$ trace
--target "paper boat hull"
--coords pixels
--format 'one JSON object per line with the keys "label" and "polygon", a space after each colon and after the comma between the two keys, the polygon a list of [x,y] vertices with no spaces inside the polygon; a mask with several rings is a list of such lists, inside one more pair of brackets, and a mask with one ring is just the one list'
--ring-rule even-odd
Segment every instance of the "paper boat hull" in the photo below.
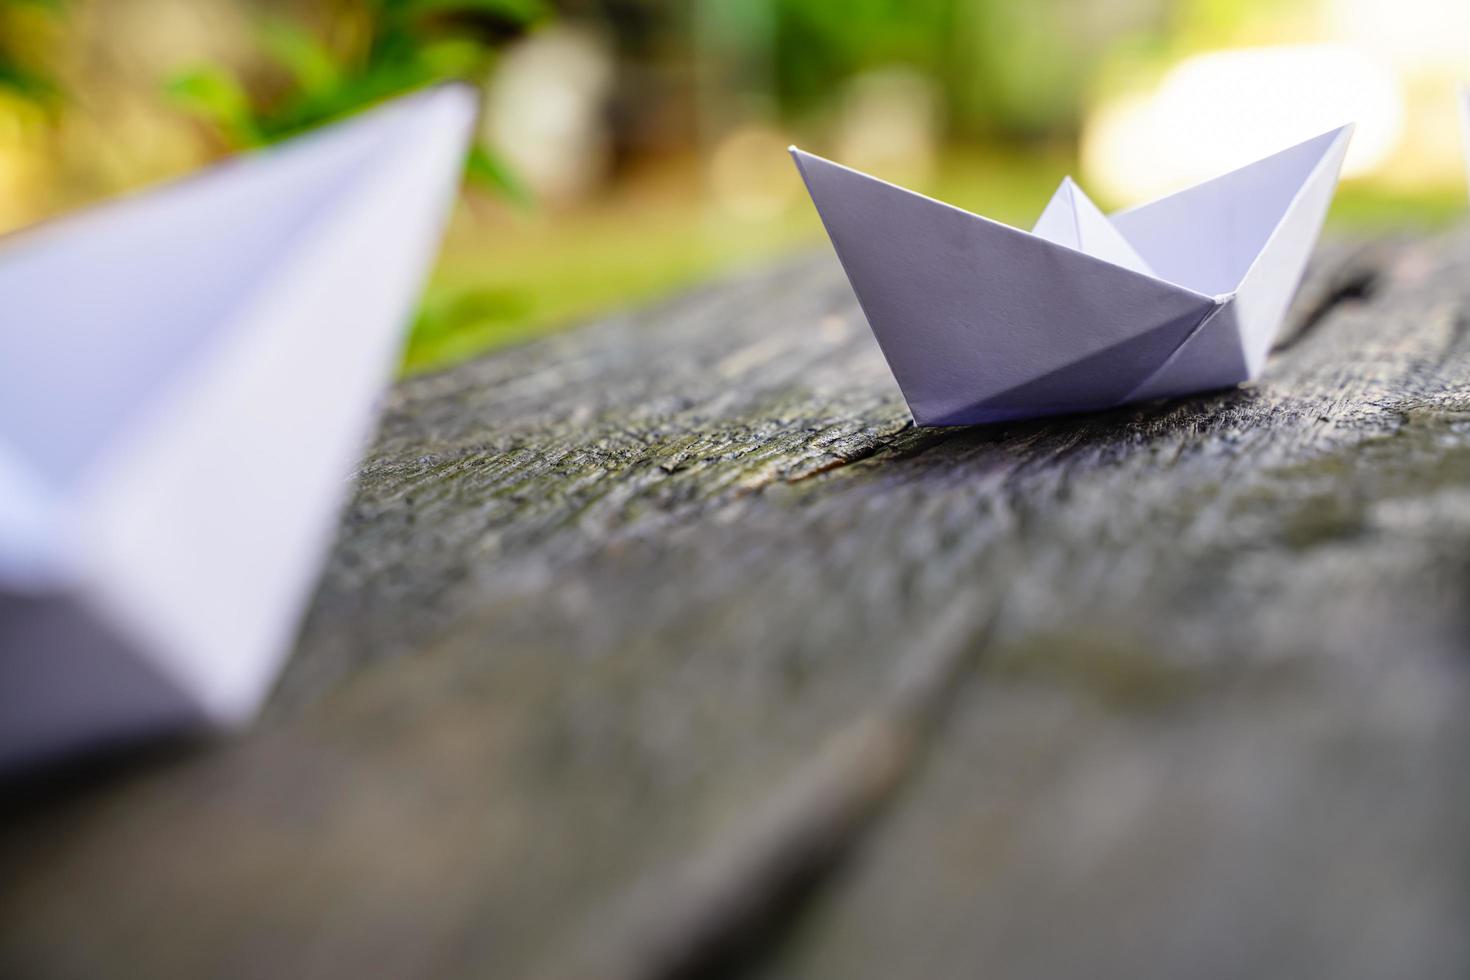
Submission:
{"label": "paper boat hull", "polygon": [[[161,212],[164,233],[234,200],[235,214],[206,214],[210,225],[239,232],[206,267],[245,255],[253,221],[268,229],[248,281],[225,307],[171,326],[162,367],[149,359],[130,366],[156,375],[115,427],[57,417],[54,444],[92,442],[76,460],[32,454],[31,508],[0,517],[0,601],[0,767],[13,768],[85,748],[183,728],[230,728],[252,717],[291,645],[382,393],[393,372],[407,321],[454,197],[475,109],[472,93],[443,88],[413,96],[284,147],[122,205],[116,211],[61,224],[0,254],[0,274],[29,262],[85,280],[91,267],[66,268],[70,256],[108,238],[118,224],[143,236]],[[157,294],[169,298],[171,269],[143,265],[129,278],[143,295],[136,310],[140,337],[154,324],[143,317]],[[117,319],[80,323],[69,313],[57,327],[104,335],[128,326],[127,295],[119,291]],[[240,188],[253,183],[281,196],[256,200]]]}
{"label": "paper boat hull", "polygon": [[112,623],[92,609],[83,597],[62,594],[42,597],[0,595],[0,662],[7,687],[0,697],[0,772],[102,745],[119,745],[209,726],[211,720],[195,696],[173,682]]}

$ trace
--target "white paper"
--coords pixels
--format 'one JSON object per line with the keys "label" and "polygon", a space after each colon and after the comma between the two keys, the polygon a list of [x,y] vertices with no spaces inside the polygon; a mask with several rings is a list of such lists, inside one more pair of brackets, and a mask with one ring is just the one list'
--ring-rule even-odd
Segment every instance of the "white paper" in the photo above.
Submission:
{"label": "white paper", "polygon": [[1467,173],[1467,179],[1470,179],[1470,84],[1464,84],[1460,88],[1461,122],[1462,141],[1465,151],[1465,158]]}
{"label": "white paper", "polygon": [[0,241],[0,583],[0,766],[11,766],[88,745],[186,725],[233,726],[252,717],[289,648],[381,394],[396,364],[403,333],[453,201],[476,105],[469,88],[445,87],[419,93],[272,150],[225,164],[197,177]]}
{"label": "white paper", "polygon": [[1330,202],[1352,127],[1344,126],[1184,192],[1105,217],[1069,179],[1064,181],[1032,231],[1028,233],[939,202],[797,149],[791,151],[871,327],[919,425],[956,425],[1110,408],[1124,403],[1237,385],[1258,375],[1304,270]]}
{"label": "white paper", "polygon": [[1085,253],[1142,274],[1152,276],[1153,270],[1098,207],[1081,190],[1070,177],[1065,177],[1032,230],[1034,235]]}

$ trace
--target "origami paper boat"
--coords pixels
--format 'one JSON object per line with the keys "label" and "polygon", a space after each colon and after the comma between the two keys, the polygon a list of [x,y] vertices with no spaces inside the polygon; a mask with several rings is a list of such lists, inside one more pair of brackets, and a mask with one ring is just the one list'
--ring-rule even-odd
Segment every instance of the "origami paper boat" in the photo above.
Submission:
{"label": "origami paper boat", "polygon": [[1069,179],[1064,181],[1030,233],[967,212],[791,147],[791,151],[859,302],[918,424],[935,426],[990,422],[1114,407],[1121,404],[1232,386],[1258,376],[1304,270],[1330,203],[1352,126],[1345,126],[1178,194],[1107,217]]}
{"label": "origami paper boat", "polygon": [[380,395],[395,366],[403,331],[455,195],[476,104],[470,90],[456,87],[421,92],[323,131],[161,189],[0,241],[0,669],[0,766],[10,767],[93,743],[189,726],[234,726],[253,715],[289,647]]}
{"label": "origami paper boat", "polygon": [[1462,142],[1465,149],[1467,177],[1470,177],[1470,83],[1460,86],[1461,124]]}

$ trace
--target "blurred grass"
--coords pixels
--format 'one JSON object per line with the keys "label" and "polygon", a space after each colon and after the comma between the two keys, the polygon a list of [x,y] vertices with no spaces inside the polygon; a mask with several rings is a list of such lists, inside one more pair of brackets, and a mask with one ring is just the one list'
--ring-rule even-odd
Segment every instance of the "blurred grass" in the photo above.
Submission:
{"label": "blurred grass", "polygon": [[[542,336],[603,314],[657,300],[716,276],[803,249],[827,247],[819,222],[792,169],[789,207],[771,220],[743,221],[720,213],[703,197],[692,159],[628,180],[597,203],[564,213],[524,212],[485,199],[471,200],[457,216],[409,342],[403,371],[417,373],[446,367],[482,353]],[[980,153],[959,151],[945,155],[933,180],[920,188],[932,196],[1020,227],[1029,227],[1064,174],[1075,171],[1065,153]],[[1351,182],[1341,187],[1329,219],[1328,233],[1429,232],[1459,221],[1467,209],[1463,192],[1399,195]]]}
{"label": "blurred grass", "polygon": [[1444,229],[1464,219],[1466,215],[1466,196],[1463,191],[1447,189],[1432,191],[1417,190],[1411,194],[1388,191],[1365,185],[1360,182],[1349,182],[1342,185],[1335,199],[1328,220],[1328,233],[1339,231],[1367,234],[1395,232],[1428,233]]}

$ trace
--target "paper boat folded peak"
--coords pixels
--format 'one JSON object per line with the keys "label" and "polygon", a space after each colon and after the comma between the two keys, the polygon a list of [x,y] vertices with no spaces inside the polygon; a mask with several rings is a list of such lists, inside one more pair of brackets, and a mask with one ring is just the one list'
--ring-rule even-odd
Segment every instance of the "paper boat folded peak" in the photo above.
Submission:
{"label": "paper boat folded peak", "polygon": [[1353,126],[1349,124],[1183,192],[1111,216],[1103,214],[1070,179],[1064,180],[1031,232],[1019,230],[915,193],[797,149],[790,149],[858,300],[918,424],[932,426],[982,423],[1109,408],[1128,403],[1233,386],[1258,376],[1299,282],[1329,207]]}
{"label": "paper boat folded peak", "polygon": [[452,86],[426,90],[271,150],[226,163],[199,176],[0,240],[0,665],[0,768],[13,768],[94,744],[194,726],[229,727],[249,719],[265,696],[291,644],[380,397],[395,368],[402,335],[454,198],[476,109],[472,89]]}

